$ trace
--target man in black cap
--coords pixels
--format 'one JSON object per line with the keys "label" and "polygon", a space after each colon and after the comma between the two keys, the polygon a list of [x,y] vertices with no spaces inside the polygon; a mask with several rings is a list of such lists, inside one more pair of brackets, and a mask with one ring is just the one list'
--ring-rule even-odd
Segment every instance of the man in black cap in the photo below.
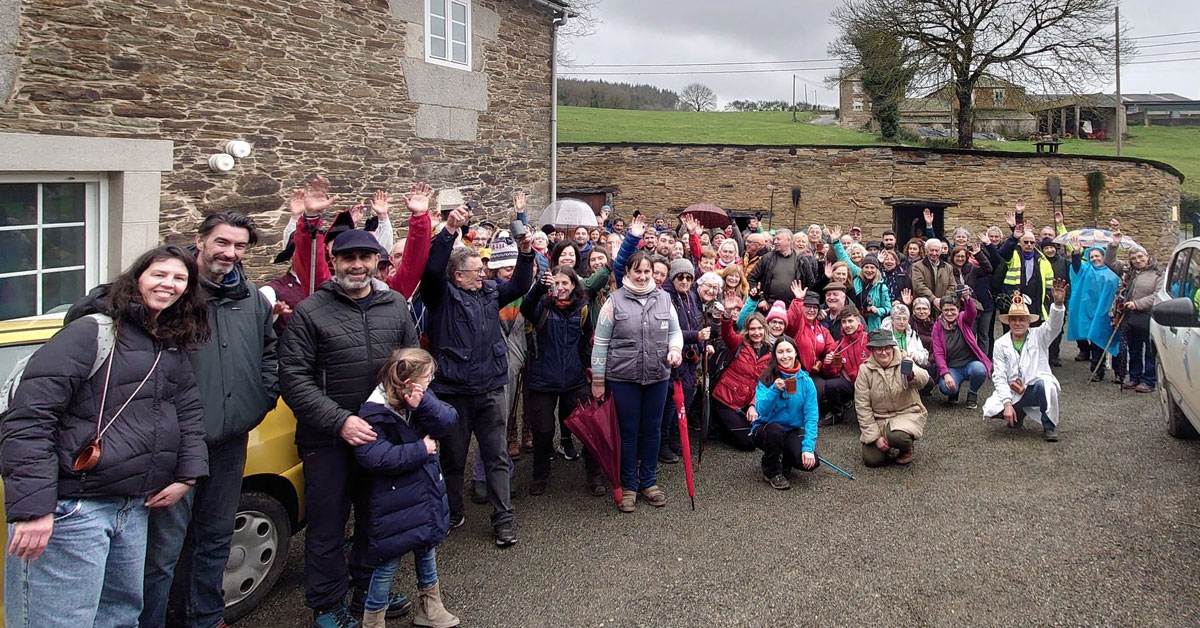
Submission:
{"label": "man in black cap", "polygon": [[[296,442],[305,468],[305,491],[308,503],[320,506],[308,509],[305,553],[306,605],[313,609],[315,625],[354,625],[363,612],[362,605],[372,571],[363,564],[366,533],[359,526],[367,520],[355,488],[363,485],[352,447],[375,441],[376,433],[356,412],[373,390],[379,369],[397,348],[418,346],[417,332],[403,296],[373,278],[381,254],[375,237],[363,230],[350,230],[339,235],[332,247],[334,276],[296,306],[279,353],[281,394],[297,418]],[[344,546],[345,531],[352,502],[357,512],[353,546],[347,562]],[[387,611],[390,618],[405,614],[412,605],[403,596],[393,595]],[[355,584],[349,609],[344,603],[348,580]]]}

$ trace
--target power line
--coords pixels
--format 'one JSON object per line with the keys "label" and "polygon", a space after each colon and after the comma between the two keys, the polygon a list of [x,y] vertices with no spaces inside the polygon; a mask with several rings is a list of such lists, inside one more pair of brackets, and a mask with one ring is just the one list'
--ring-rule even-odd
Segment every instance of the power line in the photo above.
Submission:
{"label": "power line", "polygon": [[1149,54],[1142,55],[1138,55],[1138,58],[1163,56],[1185,54],[1200,53],[1200,49],[1192,49],[1188,50],[1169,52],[1164,52]]}
{"label": "power line", "polygon": [[1150,61],[1144,61],[1123,63],[1122,65],[1154,64],[1161,64],[1179,62],[1200,60],[1200,57],[1191,57],[1189,58],[1156,60]]}
{"label": "power line", "polygon": [[1138,48],[1150,48],[1172,46],[1188,44],[1200,43],[1200,40],[1190,40],[1186,41],[1175,42],[1154,44],[1140,46]]}
{"label": "power line", "polygon": [[780,64],[805,63],[824,63],[841,60],[834,58],[827,58],[823,59],[791,60],[737,62],[713,62],[642,64],[578,64],[567,66],[574,68],[625,68],[648,67],[686,67],[709,66],[734,66]]}
{"label": "power line", "polygon": [[660,72],[656,71],[646,72],[560,72],[561,75],[580,76],[630,76],[653,75],[688,75],[711,74],[734,74],[757,73],[789,73],[834,70],[840,70],[839,66],[824,67],[788,68],[768,69],[713,70],[685,71],[670,71]]}
{"label": "power line", "polygon": [[1189,31],[1187,32],[1182,32],[1136,37],[1126,38],[1132,40],[1154,39],[1180,36],[1187,35],[1200,34],[1200,31]]}

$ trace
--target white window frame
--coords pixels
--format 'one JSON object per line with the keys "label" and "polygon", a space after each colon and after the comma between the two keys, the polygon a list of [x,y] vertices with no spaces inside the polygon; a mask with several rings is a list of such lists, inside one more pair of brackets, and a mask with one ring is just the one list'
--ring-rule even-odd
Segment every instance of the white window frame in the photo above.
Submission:
{"label": "white window frame", "polygon": [[[100,284],[102,277],[107,277],[107,258],[109,220],[107,203],[108,195],[108,182],[106,177],[96,173],[21,173],[9,174],[0,174],[0,183],[10,184],[29,183],[45,184],[62,183],[85,183],[85,209],[84,222],[57,224],[49,228],[59,228],[73,226],[83,226],[85,235],[84,274],[84,294]],[[57,268],[47,271],[42,271],[42,238],[38,237],[37,269],[33,271],[21,271],[0,274],[0,279],[33,274],[40,276],[46,272],[62,272],[80,270],[80,266]],[[36,227],[39,232],[45,228],[42,224],[42,195],[39,189],[38,198],[38,216]],[[37,286],[36,310],[40,313],[43,305],[42,285],[39,279]],[[0,231],[13,231],[30,229],[28,225],[14,226],[0,226]]]}
{"label": "white window frame", "polygon": [[863,101],[858,99],[854,99],[852,103],[852,110],[857,112],[864,111]]}
{"label": "white window frame", "polygon": [[993,88],[993,101],[996,106],[1003,106],[1005,99],[1005,90],[1002,88]]}
{"label": "white window frame", "polygon": [[[450,68],[468,71],[472,71],[472,5],[471,0],[424,0],[425,6],[425,58],[426,62]],[[465,29],[465,63],[460,63],[453,61],[453,48],[454,42],[452,32],[452,13],[454,4],[462,5],[465,10],[466,21],[464,25]],[[432,8],[435,3],[444,7],[446,58],[441,58],[433,55],[432,43],[435,36],[432,29],[432,23],[434,18]]]}

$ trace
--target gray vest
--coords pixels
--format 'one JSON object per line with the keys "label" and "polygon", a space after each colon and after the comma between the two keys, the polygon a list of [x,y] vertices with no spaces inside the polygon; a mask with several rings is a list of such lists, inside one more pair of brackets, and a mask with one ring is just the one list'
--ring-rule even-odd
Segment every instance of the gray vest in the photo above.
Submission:
{"label": "gray vest", "polygon": [[671,307],[670,298],[662,290],[655,290],[642,300],[636,299],[623,288],[609,296],[613,306],[613,328],[606,361],[605,378],[609,380],[645,384],[656,383],[669,379],[670,369],[667,363],[668,342]]}

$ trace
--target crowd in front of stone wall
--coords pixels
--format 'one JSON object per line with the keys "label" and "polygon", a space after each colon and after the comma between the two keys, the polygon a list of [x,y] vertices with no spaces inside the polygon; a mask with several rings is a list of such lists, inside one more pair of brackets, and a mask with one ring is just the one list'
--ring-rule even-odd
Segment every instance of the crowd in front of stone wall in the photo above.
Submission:
{"label": "crowd in front of stone wall", "polygon": [[[1115,383],[1140,394],[1155,390],[1155,354],[1148,335],[1150,311],[1162,282],[1162,268],[1140,247],[1119,261],[1120,224],[1106,246],[1080,240],[1059,215],[1039,229],[1017,204],[1000,225],[974,235],[962,227],[938,234],[930,211],[906,233],[864,234],[857,225],[767,230],[753,217],[743,231],[718,214],[614,218],[606,205],[594,226],[528,224],[523,193],[514,196],[510,223],[475,222],[470,204],[433,216],[431,188],[416,183],[402,199],[408,213],[406,238],[395,240],[387,191],[344,211],[319,176],[290,195],[291,215],[276,262],[288,269],[261,288],[247,279],[240,260],[260,237],[253,220],[235,212],[214,212],[200,225],[192,247],[162,246],[145,253],[117,278],[74,305],[62,330],[31,357],[5,401],[0,444],[10,536],[6,566],[6,620],[10,626],[163,626],[168,608],[181,603],[192,626],[224,626],[222,589],[249,434],[280,397],[293,410],[306,493],[305,598],[318,628],[383,627],[385,619],[411,613],[417,626],[455,626],[438,586],[436,548],[466,521],[467,501],[489,505],[492,539],[499,548],[517,544],[513,460],[532,456],[532,476],[521,482],[533,497],[548,493],[552,460],[582,461],[584,490],[598,497],[611,495],[621,513],[667,506],[658,465],[687,462],[712,439],[743,452],[760,451],[762,478],[774,490],[817,481],[792,474],[830,464],[817,455],[820,428],[843,422],[857,423],[863,466],[911,465],[931,407],[962,404],[1019,431],[1027,418],[1049,443],[1060,439],[1057,377],[1064,334],[1098,383],[1111,365]],[[400,560],[412,554],[418,583],[416,601],[391,591]],[[352,510],[356,527],[348,553],[344,535]]]}

